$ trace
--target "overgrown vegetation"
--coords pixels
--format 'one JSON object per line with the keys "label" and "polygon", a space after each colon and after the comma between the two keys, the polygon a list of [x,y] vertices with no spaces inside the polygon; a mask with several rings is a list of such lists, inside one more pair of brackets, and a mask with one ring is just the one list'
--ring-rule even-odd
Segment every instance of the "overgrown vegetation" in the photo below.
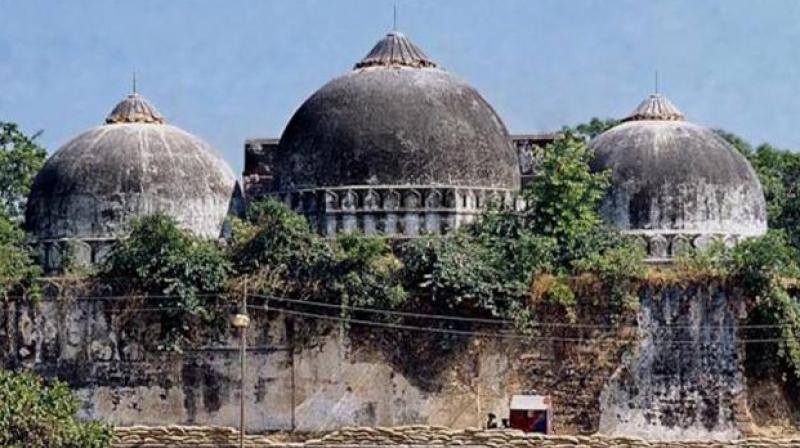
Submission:
{"label": "overgrown vegetation", "polygon": [[21,219],[34,177],[39,170],[43,166],[46,155],[46,150],[35,142],[40,133],[29,136],[20,131],[16,124],[0,121],[0,215],[13,220]]}
{"label": "overgrown vegetation", "polygon": [[46,384],[34,374],[26,372],[11,372],[0,370],[0,446],[14,448],[105,448],[111,445],[112,433],[110,427],[96,422],[79,422],[75,418],[79,403],[66,384],[56,381],[51,384]]}
{"label": "overgrown vegetation", "polygon": [[[26,244],[24,232],[19,225],[0,213],[0,277],[2,281],[0,285],[0,297],[6,298],[15,291],[21,291],[30,297],[35,297],[37,293],[33,280],[41,274],[41,270],[35,262],[31,248]],[[21,286],[29,286],[25,289]]]}
{"label": "overgrown vegetation", "polygon": [[[348,307],[377,307],[392,310],[466,317],[500,318],[512,321],[519,331],[530,331],[532,321],[545,317],[532,315],[531,289],[536,278],[545,275],[563,278],[585,273],[593,274],[598,283],[603,283],[614,298],[613,313],[626,312],[635,307],[633,278],[641,273],[643,253],[637,246],[603,224],[596,209],[608,186],[608,173],[592,173],[589,167],[590,154],[582,137],[566,133],[549,148],[538,148],[541,173],[524,193],[525,205],[522,210],[494,203],[479,221],[448,235],[429,235],[390,246],[387,240],[355,234],[342,234],[333,239],[326,239],[314,233],[305,220],[276,200],[267,200],[251,205],[246,222],[236,223],[230,255],[239,275],[249,275],[251,288],[263,295],[340,305],[342,318],[360,314],[348,311]],[[538,298],[565,306],[574,306],[563,299],[569,282],[556,282]],[[445,322],[394,318],[395,322],[463,329],[471,326],[451,320]],[[373,320],[386,316],[371,314]]]}
{"label": "overgrown vegetation", "polygon": [[798,287],[798,264],[800,249],[800,156],[797,152],[779,149],[765,143],[755,148],[742,138],[725,130],[717,130],[718,135],[729,142],[750,161],[761,182],[766,197],[768,225],[771,231],[763,238],[747,240],[733,249],[716,247],[706,254],[696,256],[704,259],[706,264],[720,270],[721,274],[734,277],[746,287],[754,302],[753,308],[748,315],[748,324],[772,326],[767,328],[751,330],[747,336],[758,339],[777,340],[777,343],[756,344],[748,347],[747,355],[751,365],[764,372],[776,369],[789,372],[792,383],[800,385],[800,299]]}
{"label": "overgrown vegetation", "polygon": [[[38,135],[28,136],[21,132],[16,124],[0,121],[0,280],[0,296],[5,297],[22,286],[30,286],[32,279],[41,274],[40,270],[34,261],[32,252],[25,242],[25,235],[21,227],[21,222],[27,197],[35,175],[44,163],[46,151],[35,142]],[[28,288],[24,290],[31,296],[35,296],[36,289]]]}
{"label": "overgrown vegetation", "polygon": [[173,218],[158,214],[134,220],[129,238],[120,241],[112,251],[99,275],[113,285],[115,295],[149,296],[143,306],[160,308],[161,332],[162,349],[180,350],[183,345],[193,342],[208,331],[224,328],[227,312],[223,312],[225,303],[222,297],[231,268],[222,250],[215,241],[199,238],[179,229]]}

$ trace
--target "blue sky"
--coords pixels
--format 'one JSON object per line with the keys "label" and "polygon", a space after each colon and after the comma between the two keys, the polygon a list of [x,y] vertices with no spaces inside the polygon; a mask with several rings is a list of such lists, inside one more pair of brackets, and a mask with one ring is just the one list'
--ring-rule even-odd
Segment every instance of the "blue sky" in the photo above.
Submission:
{"label": "blue sky", "polygon": [[40,140],[51,152],[77,133],[101,122],[115,103],[129,92],[132,69],[137,71],[140,92],[150,99],[172,123],[198,135],[215,146],[236,171],[241,171],[243,140],[249,137],[276,137],[304,99],[328,80],[350,69],[392,26],[392,5],[398,6],[398,28],[445,68],[468,80],[491,102],[513,133],[548,131],[596,117],[622,117],[653,89],[653,71],[659,70],[662,90],[693,122],[729,129],[756,143],[768,141],[780,147],[800,148],[800,2],[793,0],[664,0],[660,1],[586,0],[224,0],[51,1],[35,0],[0,0],[0,120],[19,122],[25,131],[45,130]]}

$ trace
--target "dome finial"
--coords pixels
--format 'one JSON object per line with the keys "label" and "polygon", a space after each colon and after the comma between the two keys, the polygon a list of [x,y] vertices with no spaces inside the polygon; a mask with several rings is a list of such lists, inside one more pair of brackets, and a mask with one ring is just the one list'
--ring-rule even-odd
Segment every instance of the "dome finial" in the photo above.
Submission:
{"label": "dome finial", "polygon": [[132,87],[133,91],[124,99],[118,103],[104,121],[108,124],[133,123],[142,123],[161,124],[165,123],[164,117],[158,112],[158,110],[136,91],[135,72],[132,81]]}
{"label": "dome finial", "polygon": [[393,26],[392,30],[396,32],[397,30],[397,6],[395,3],[393,6]]}
{"label": "dome finial", "polygon": [[623,122],[632,121],[682,121],[686,118],[681,111],[666,97],[656,91],[656,93],[651,94],[639,104],[637,108],[627,117],[622,120]]}
{"label": "dome finial", "polygon": [[132,73],[132,94],[137,94],[136,75],[135,67]]}
{"label": "dome finial", "polygon": [[436,67],[436,63],[431,60],[424,52],[415,45],[404,35],[400,31],[393,30],[377,43],[367,55],[360,62],[356,63],[354,69],[376,66],[402,66],[419,68],[430,67]]}

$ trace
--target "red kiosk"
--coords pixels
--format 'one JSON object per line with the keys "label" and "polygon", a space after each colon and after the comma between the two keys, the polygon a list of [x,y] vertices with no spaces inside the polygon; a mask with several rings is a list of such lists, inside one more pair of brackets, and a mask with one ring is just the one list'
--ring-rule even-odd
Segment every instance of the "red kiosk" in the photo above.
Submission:
{"label": "red kiosk", "polygon": [[551,433],[552,415],[552,409],[549,396],[531,395],[515,395],[511,397],[509,420],[509,427],[528,432],[533,432],[547,434]]}

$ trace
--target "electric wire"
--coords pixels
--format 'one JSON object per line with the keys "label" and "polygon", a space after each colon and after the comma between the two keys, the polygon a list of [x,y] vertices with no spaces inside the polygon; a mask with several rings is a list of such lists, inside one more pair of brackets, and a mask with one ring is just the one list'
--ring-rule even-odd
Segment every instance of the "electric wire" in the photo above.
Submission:
{"label": "electric wire", "polygon": [[[356,324],[402,330],[419,331],[463,336],[508,339],[543,342],[586,342],[594,338],[574,338],[559,336],[552,336],[548,337],[525,335],[507,332],[482,332],[470,330],[461,330],[419,326],[375,321],[312,313],[273,307],[251,305],[247,308],[277,312],[288,315]],[[736,339],[733,343],[777,343],[786,342],[794,338],[767,338],[757,339]],[[663,340],[657,339],[657,343],[672,344],[687,344],[724,345],[724,343],[714,341],[706,343],[695,340]],[[637,338],[626,339],[610,338],[603,338],[605,342],[627,343],[634,342]]]}
{"label": "electric wire", "polygon": [[[253,294],[249,296],[263,299],[295,304],[342,310],[348,310],[395,316],[434,320],[501,325],[512,325],[513,321],[505,319],[480,318],[439,314],[420,313],[392,310],[381,308],[367,307],[316,301],[295,299],[270,295]],[[181,299],[183,296],[171,294],[143,294],[139,295],[82,296],[69,297],[69,300],[84,301],[94,301],[123,302],[145,300]],[[774,329],[791,328],[792,324],[752,324],[730,325],[676,325],[668,324],[659,326],[660,329],[692,329],[696,328],[725,329]],[[624,324],[617,325],[601,324],[590,324],[563,322],[530,322],[531,327],[581,328],[586,329],[602,329],[606,330],[628,328],[640,328],[636,325]],[[233,295],[218,293],[192,294],[198,298],[229,298]],[[158,307],[156,308],[138,308],[142,311],[170,310],[172,307]],[[218,305],[222,307],[229,305]],[[126,308],[132,310],[136,308]]]}
{"label": "electric wire", "polygon": [[[496,319],[476,318],[448,315],[419,313],[390,310],[382,308],[365,307],[316,301],[293,299],[278,296],[251,294],[250,296],[264,299],[296,304],[338,309],[358,311],[388,315],[426,319],[436,319],[466,322],[511,325],[513,321],[505,319]],[[760,329],[783,328],[792,327],[788,324],[743,324],[741,325],[664,325],[659,328],[680,328],[684,329],[701,328],[726,329]],[[640,328],[634,325],[587,324],[563,322],[531,322],[531,327],[554,327],[600,329]]]}

